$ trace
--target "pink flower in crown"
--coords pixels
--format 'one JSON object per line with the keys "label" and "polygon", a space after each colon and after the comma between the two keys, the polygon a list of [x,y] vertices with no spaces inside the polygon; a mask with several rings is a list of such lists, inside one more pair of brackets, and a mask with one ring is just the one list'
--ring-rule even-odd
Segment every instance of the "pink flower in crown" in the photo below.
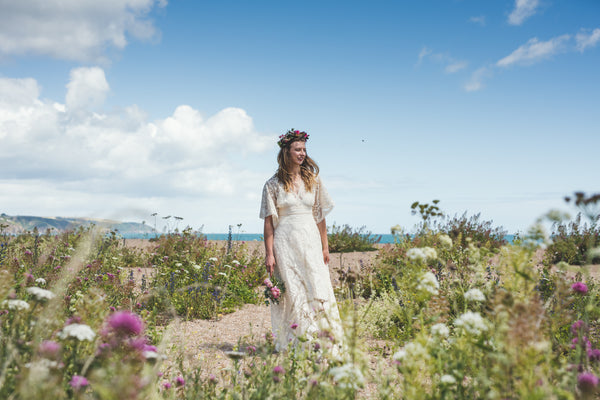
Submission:
{"label": "pink flower in crown", "polygon": [[272,288],[273,286],[273,285],[270,279],[268,278],[266,278],[263,282],[263,284],[269,288]]}
{"label": "pink flower in crown", "polygon": [[272,287],[271,289],[271,293],[275,299],[277,299],[279,298],[281,293],[279,288],[275,287]]}

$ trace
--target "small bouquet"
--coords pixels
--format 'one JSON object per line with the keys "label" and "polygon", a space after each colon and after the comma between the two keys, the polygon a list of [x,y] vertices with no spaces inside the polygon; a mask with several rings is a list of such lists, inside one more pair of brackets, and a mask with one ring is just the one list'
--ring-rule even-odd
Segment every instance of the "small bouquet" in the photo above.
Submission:
{"label": "small bouquet", "polygon": [[285,286],[283,282],[279,281],[274,277],[272,282],[271,279],[267,278],[262,282],[265,286],[264,294],[265,296],[265,303],[268,307],[270,301],[273,304],[279,304],[279,300],[285,291]]}

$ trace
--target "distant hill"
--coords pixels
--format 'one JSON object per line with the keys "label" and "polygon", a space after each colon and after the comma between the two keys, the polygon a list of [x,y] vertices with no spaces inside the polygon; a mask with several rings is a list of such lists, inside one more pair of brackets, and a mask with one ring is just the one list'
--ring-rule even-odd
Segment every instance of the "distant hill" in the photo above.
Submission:
{"label": "distant hill", "polygon": [[86,226],[93,224],[113,230],[117,230],[121,233],[152,233],[153,229],[149,226],[145,224],[133,222],[125,222],[101,219],[83,218],[53,217],[25,216],[12,216],[2,213],[0,216],[0,225],[2,225],[4,232],[11,234],[17,234],[33,230],[37,227],[41,234],[49,230],[56,232],[62,232],[74,229],[81,226]]}

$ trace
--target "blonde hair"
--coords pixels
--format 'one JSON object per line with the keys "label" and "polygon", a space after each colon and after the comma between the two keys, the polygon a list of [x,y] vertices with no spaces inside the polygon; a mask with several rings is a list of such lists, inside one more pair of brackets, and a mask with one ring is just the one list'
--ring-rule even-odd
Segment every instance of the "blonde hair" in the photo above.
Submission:
{"label": "blonde hair", "polygon": [[[276,173],[277,179],[283,184],[285,192],[291,192],[293,187],[293,183],[291,171],[291,162],[289,152],[292,142],[301,141],[305,142],[305,140],[296,140],[287,144],[281,148],[278,154],[277,159],[279,167]],[[312,159],[307,154],[300,168],[301,173],[301,177],[307,191],[311,192],[314,186],[316,186],[316,178],[319,172],[319,168],[316,162]]]}

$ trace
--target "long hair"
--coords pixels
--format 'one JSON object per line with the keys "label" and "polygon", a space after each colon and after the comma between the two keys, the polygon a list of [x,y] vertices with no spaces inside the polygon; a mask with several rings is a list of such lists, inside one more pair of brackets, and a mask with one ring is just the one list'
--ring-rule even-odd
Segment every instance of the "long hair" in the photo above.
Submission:
{"label": "long hair", "polygon": [[[289,153],[291,142],[280,149],[277,158],[278,164],[279,166],[276,175],[278,179],[283,185],[286,192],[292,192],[293,184],[291,169],[292,162],[291,162]],[[307,191],[311,192],[316,183],[316,177],[318,176],[319,170],[317,163],[306,154],[303,162],[301,166],[301,177]]]}

